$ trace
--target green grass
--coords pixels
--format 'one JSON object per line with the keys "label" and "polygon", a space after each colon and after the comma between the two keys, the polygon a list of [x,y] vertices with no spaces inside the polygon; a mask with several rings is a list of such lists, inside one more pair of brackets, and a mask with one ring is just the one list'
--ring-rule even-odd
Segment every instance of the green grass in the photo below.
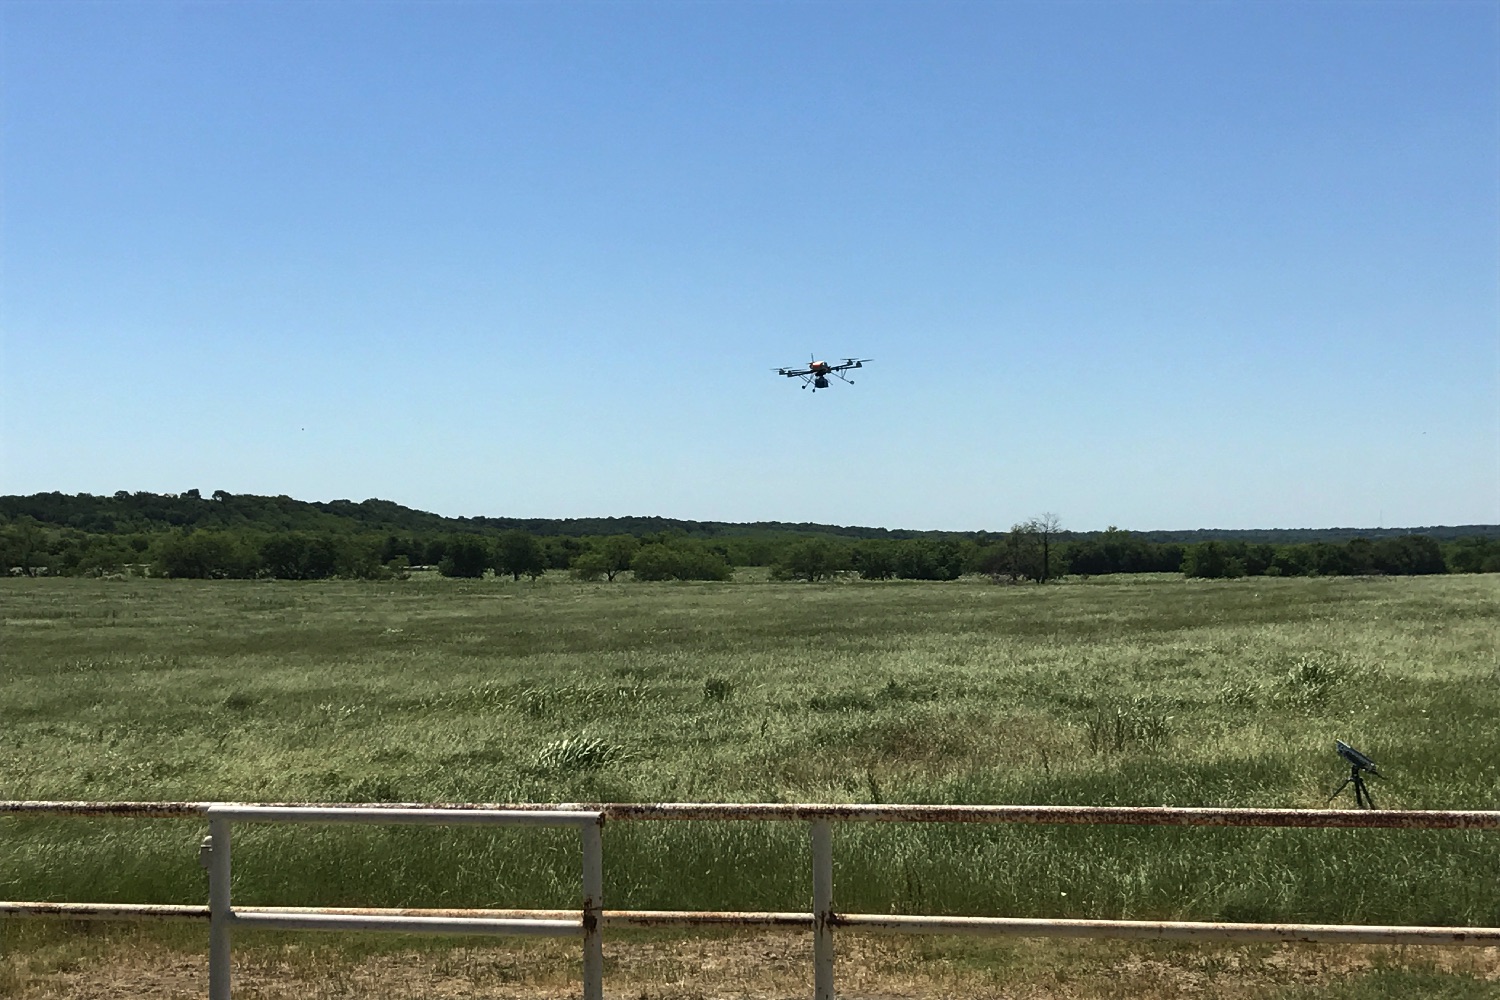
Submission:
{"label": "green grass", "polygon": [[[1048,587],[893,583],[671,585],[413,581],[371,583],[1,580],[0,798],[539,801],[771,800],[1321,807],[1343,773],[1332,742],[1341,737],[1375,757],[1391,780],[1371,784],[1381,807],[1500,809],[1496,718],[1500,716],[1500,577],[1203,581],[1100,579]],[[1493,833],[844,826],[835,832],[837,903],[842,910],[1015,915],[1500,925]],[[246,827],[236,833],[236,899],[243,903],[573,906],[579,893],[577,836],[565,832]],[[800,824],[614,824],[604,834],[609,906],[650,908],[807,908],[808,833]],[[196,902],[206,893],[195,855],[200,823],[0,819],[0,898]]]}

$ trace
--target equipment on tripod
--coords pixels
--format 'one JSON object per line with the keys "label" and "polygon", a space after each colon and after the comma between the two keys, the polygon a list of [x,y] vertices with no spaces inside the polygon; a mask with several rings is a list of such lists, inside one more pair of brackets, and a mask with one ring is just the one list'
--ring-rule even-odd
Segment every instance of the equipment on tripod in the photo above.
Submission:
{"label": "equipment on tripod", "polygon": [[1355,793],[1357,806],[1363,808],[1374,808],[1373,800],[1369,793],[1363,777],[1363,772],[1368,772],[1371,776],[1382,778],[1374,762],[1364,754],[1340,740],[1336,740],[1336,748],[1339,755],[1350,764],[1350,774],[1334,791],[1328,801],[1332,802],[1347,785],[1353,784]]}

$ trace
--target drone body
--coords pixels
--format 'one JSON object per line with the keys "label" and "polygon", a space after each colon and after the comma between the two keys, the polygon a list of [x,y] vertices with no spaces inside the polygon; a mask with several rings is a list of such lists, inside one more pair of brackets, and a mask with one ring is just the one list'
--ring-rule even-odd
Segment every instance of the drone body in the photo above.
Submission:
{"label": "drone body", "polygon": [[824,361],[810,360],[808,366],[801,368],[781,368],[773,369],[779,374],[786,377],[795,377],[803,379],[803,389],[811,385],[815,393],[818,388],[828,388],[830,384],[828,379],[830,375],[852,385],[853,381],[840,374],[847,370],[860,368],[874,359],[862,359],[846,358],[839,364],[830,364]]}

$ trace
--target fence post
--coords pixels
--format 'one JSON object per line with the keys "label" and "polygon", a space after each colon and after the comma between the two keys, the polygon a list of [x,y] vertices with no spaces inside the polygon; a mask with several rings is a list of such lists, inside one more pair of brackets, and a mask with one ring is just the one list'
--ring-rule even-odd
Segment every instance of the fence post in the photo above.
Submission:
{"label": "fence post", "polygon": [[581,826],[582,844],[582,864],[583,990],[584,1000],[603,1000],[602,918],[603,902],[602,847],[602,828],[603,820],[602,815],[597,821]]}
{"label": "fence post", "polygon": [[815,979],[815,1000],[835,1000],[834,969],[832,840],[830,822],[824,818],[812,822],[813,908]]}
{"label": "fence post", "polygon": [[230,931],[231,909],[230,885],[231,869],[231,847],[230,824],[228,819],[210,815],[209,824],[210,851],[208,860],[210,925],[209,956],[209,1000],[231,1000],[231,944]]}

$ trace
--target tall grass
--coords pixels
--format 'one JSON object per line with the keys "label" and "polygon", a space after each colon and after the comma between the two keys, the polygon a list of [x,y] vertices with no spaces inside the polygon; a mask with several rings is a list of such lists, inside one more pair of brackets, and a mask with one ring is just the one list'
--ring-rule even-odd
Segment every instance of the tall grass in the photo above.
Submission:
{"label": "tall grass", "polygon": [[[1099,581],[1046,587],[896,583],[671,585],[479,582],[317,583],[1,580],[0,798],[472,801],[777,800],[1321,806],[1342,776],[1335,737],[1371,753],[1391,780],[1372,784],[1379,805],[1397,808],[1499,808],[1495,718],[1500,707],[1500,581],[1480,578]],[[849,826],[836,831],[837,899],[844,910],[1500,925],[1494,836],[1458,833]],[[572,906],[578,895],[577,834],[537,831],[246,827],[236,838],[236,898],[248,903]],[[605,840],[609,906],[804,909],[809,896],[807,830],[800,824],[611,825]],[[15,819],[0,820],[0,898],[197,902],[205,890],[195,859],[198,823]]]}

